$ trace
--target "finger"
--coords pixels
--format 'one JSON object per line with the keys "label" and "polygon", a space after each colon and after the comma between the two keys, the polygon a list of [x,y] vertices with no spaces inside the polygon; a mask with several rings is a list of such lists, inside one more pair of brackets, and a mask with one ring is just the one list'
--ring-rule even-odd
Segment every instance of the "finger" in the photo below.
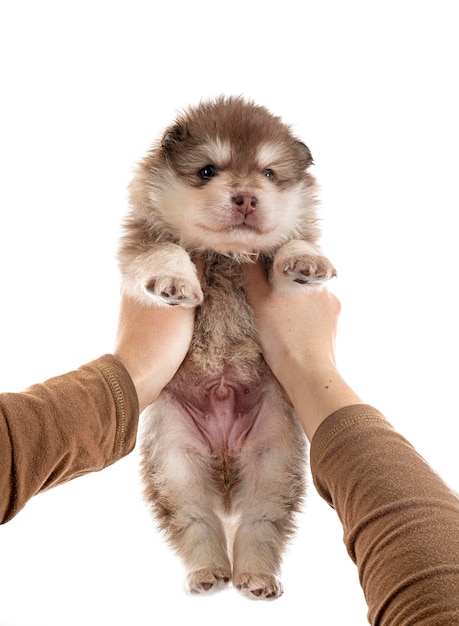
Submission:
{"label": "finger", "polygon": [[204,270],[204,258],[202,257],[196,257],[198,258],[193,258],[192,260],[196,268],[197,274],[199,279],[201,280],[203,276]]}
{"label": "finger", "polygon": [[269,294],[271,288],[268,281],[264,268],[260,261],[253,263],[246,263],[243,267],[243,277],[247,295],[250,301],[258,300]]}

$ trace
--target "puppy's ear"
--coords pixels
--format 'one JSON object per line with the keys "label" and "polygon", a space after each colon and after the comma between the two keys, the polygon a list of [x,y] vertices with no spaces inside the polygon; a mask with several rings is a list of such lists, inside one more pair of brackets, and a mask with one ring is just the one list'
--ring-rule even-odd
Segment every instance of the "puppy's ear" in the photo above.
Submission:
{"label": "puppy's ear", "polygon": [[308,147],[302,141],[297,141],[296,144],[298,152],[302,166],[306,169],[313,164],[313,158],[311,153]]}
{"label": "puppy's ear", "polygon": [[176,151],[185,138],[188,134],[187,130],[185,125],[177,123],[172,126],[168,128],[165,132],[161,141],[161,148],[166,156],[172,156]]}

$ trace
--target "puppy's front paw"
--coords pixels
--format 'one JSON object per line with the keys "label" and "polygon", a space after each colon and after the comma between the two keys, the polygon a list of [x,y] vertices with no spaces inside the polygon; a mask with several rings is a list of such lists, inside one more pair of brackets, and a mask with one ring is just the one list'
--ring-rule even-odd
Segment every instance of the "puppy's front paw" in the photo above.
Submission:
{"label": "puppy's front paw", "polygon": [[231,576],[231,572],[223,568],[215,567],[217,568],[205,568],[194,571],[188,574],[187,580],[189,592],[196,594],[214,592],[219,590],[227,586]]}
{"label": "puppy's front paw", "polygon": [[257,574],[244,573],[236,575],[233,581],[234,586],[242,593],[251,599],[268,600],[278,599],[283,593],[282,585],[275,575],[259,573]]}
{"label": "puppy's front paw", "polygon": [[193,284],[186,279],[170,276],[157,276],[149,279],[144,286],[144,290],[148,295],[152,296],[169,305],[180,305],[186,307],[193,307],[202,303],[203,299],[203,294],[199,283]]}
{"label": "puppy's front paw", "polygon": [[322,256],[302,255],[303,256],[285,259],[280,267],[275,269],[291,279],[297,283],[301,284],[325,282],[336,275],[336,271],[331,263],[326,257]]}
{"label": "puppy's front paw", "polygon": [[127,293],[144,304],[149,305],[156,303],[160,305],[180,305],[184,307],[194,307],[203,302],[203,296],[196,268],[185,249],[176,244],[167,242],[152,245],[150,249],[132,258],[126,254],[121,265],[123,277],[123,287]]}
{"label": "puppy's front paw", "polygon": [[287,291],[291,291],[293,287],[293,283],[297,283],[303,285],[315,285],[323,283],[336,275],[336,271],[328,258],[324,256],[311,244],[307,242],[298,240],[288,242],[281,247],[275,255],[271,280],[274,287],[279,290]]}

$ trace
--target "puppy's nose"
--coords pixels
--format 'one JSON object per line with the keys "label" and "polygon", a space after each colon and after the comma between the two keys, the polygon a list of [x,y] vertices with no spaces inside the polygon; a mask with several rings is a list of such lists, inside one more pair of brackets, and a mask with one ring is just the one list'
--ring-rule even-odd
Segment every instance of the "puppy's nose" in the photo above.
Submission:
{"label": "puppy's nose", "polygon": [[246,216],[255,211],[256,207],[258,201],[256,197],[248,194],[241,194],[236,196],[233,196],[232,200],[234,208],[245,216]]}

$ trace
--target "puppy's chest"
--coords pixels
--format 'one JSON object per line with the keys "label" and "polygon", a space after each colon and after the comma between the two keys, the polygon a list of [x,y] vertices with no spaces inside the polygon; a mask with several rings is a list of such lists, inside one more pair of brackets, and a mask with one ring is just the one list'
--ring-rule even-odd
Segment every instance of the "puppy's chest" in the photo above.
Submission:
{"label": "puppy's chest", "polygon": [[195,330],[188,359],[188,366],[195,370],[212,375],[218,374],[230,366],[235,378],[243,381],[259,379],[259,366],[261,362],[261,352],[255,337],[253,316],[247,301],[241,276],[241,265],[229,259],[224,259],[217,262],[209,263],[206,267],[201,285],[204,293],[204,301],[196,314]]}
{"label": "puppy's chest", "polygon": [[238,453],[258,419],[262,398],[262,381],[266,374],[266,368],[254,331],[253,317],[244,292],[240,265],[227,258],[219,262],[207,262],[201,284],[204,295],[203,303],[196,312],[195,331],[187,358],[168,389],[179,412],[189,429],[190,436],[197,437],[215,453],[225,452],[231,454]]}

